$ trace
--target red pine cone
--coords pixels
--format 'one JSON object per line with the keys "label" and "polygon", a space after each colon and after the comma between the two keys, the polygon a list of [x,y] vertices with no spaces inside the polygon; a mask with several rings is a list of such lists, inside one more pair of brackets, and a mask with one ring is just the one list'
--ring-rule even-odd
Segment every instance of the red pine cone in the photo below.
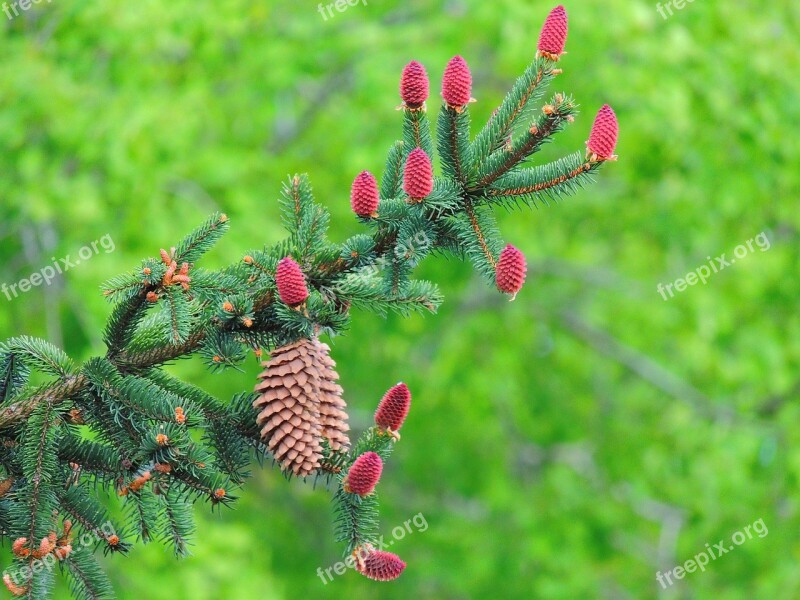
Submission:
{"label": "red pine cone", "polygon": [[398,578],[402,574],[407,564],[395,554],[383,551],[372,550],[361,560],[357,561],[356,565],[358,572],[370,579],[378,581],[390,581]]}
{"label": "red pine cone", "polygon": [[290,306],[302,304],[308,297],[309,293],[306,284],[304,275],[299,265],[290,257],[284,257],[278,264],[276,274],[276,283],[281,301]]}
{"label": "red pine cone", "polygon": [[452,107],[462,107],[470,102],[471,96],[472,77],[468,66],[465,60],[459,54],[451,59],[446,68],[443,76],[442,85],[442,95],[446,103]]}
{"label": "red pine cone", "polygon": [[538,43],[538,50],[556,60],[564,51],[568,30],[568,17],[565,9],[561,4],[552,10],[546,19],[541,31]]}
{"label": "red pine cone", "polygon": [[587,145],[589,152],[595,155],[602,160],[608,160],[614,158],[614,152],[618,139],[619,127],[616,115],[610,106],[607,104],[601,108],[596,117],[593,125]]}
{"label": "red pine cone", "polygon": [[345,491],[349,493],[353,493],[363,497],[372,493],[380,478],[382,471],[383,464],[379,455],[370,451],[361,455],[355,460],[346,477],[344,484]]}
{"label": "red pine cone", "polygon": [[416,148],[409,153],[405,167],[403,188],[407,195],[415,202],[420,202],[432,192],[434,187],[432,162],[425,151],[420,148]]}
{"label": "red pine cone", "polygon": [[370,172],[365,170],[356,177],[352,184],[350,200],[352,209],[358,216],[367,217],[374,215],[379,205],[380,195],[376,179]]}
{"label": "red pine cone", "polygon": [[407,416],[409,411],[411,400],[411,395],[406,383],[399,383],[386,392],[381,401],[375,413],[375,423],[380,427],[394,431],[399,430]]}
{"label": "red pine cone", "polygon": [[429,78],[423,65],[416,61],[412,61],[404,67],[401,78],[400,85],[400,94],[402,99],[408,107],[414,108],[418,108],[426,101],[429,95]]}
{"label": "red pine cone", "polygon": [[526,262],[523,253],[509,243],[502,252],[496,268],[496,282],[498,289],[502,292],[515,295],[520,291],[524,283],[526,275]]}

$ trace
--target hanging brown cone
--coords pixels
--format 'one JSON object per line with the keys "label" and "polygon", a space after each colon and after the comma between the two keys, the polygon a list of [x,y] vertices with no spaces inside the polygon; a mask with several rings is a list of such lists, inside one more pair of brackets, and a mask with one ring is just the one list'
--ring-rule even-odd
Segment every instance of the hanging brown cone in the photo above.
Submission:
{"label": "hanging brown cone", "polygon": [[330,349],[328,345],[317,341],[318,349],[320,382],[319,405],[321,432],[322,436],[328,439],[332,450],[336,451],[349,446],[350,442],[347,432],[349,428],[345,402],[342,397],[343,389],[335,382],[340,378],[335,369],[336,364],[329,354]]}
{"label": "hanging brown cone", "polygon": [[349,446],[346,406],[341,397],[342,389],[336,382],[338,376],[333,368],[335,364],[330,357],[328,346],[315,339],[303,339],[273,350],[270,361],[261,364],[267,368],[258,376],[262,380],[254,390],[260,394],[253,404],[258,411],[257,422],[261,430],[261,436],[284,471],[290,471],[298,476],[307,476],[319,468],[322,457],[322,439],[327,438],[334,450]]}

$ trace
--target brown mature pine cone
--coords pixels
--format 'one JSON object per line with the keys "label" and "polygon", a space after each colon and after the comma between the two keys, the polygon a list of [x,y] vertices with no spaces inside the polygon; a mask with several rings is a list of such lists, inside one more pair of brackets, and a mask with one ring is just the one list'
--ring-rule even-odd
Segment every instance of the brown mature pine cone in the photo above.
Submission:
{"label": "brown mature pine cone", "polygon": [[284,471],[290,471],[298,476],[307,476],[319,468],[322,457],[321,439],[327,438],[334,450],[349,445],[347,415],[344,409],[346,405],[341,397],[342,389],[336,382],[338,375],[334,370],[335,364],[328,354],[330,348],[316,339],[303,339],[273,350],[270,361],[261,364],[266,368],[259,376],[262,381],[254,388],[260,394],[253,404],[258,411],[257,422],[261,429],[261,436]]}
{"label": "brown mature pine cone", "polygon": [[320,387],[319,402],[320,423],[322,430],[322,436],[328,439],[333,450],[339,450],[350,445],[350,441],[347,432],[349,428],[345,402],[342,396],[343,389],[336,382],[340,377],[335,370],[336,364],[329,355],[330,347],[323,343],[317,342],[320,352],[318,353],[319,363]]}

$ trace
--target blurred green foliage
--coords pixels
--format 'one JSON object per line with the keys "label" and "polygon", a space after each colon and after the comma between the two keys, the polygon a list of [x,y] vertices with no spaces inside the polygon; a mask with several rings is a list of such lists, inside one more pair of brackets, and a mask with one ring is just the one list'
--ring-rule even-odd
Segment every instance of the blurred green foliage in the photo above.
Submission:
{"label": "blurred green foliage", "polygon": [[[349,572],[324,586],[315,571],[341,559],[332,538],[329,495],[258,467],[235,511],[202,515],[193,557],[178,564],[155,544],[106,561],[121,598],[363,598],[799,598],[800,452],[797,442],[800,348],[797,284],[800,90],[800,7],[788,0],[763,4],[697,1],[664,20],[650,1],[569,2],[570,36],[559,85],[583,105],[583,115],[540,155],[544,161],[583,147],[595,111],[606,101],[615,107],[621,123],[620,161],[603,170],[597,185],[559,205],[503,215],[502,230],[529,257],[529,282],[514,304],[503,303],[463,265],[434,258],[423,265],[424,276],[440,282],[449,299],[437,317],[383,320],[356,314],[350,334],[333,342],[355,429],[365,428],[383,390],[402,378],[414,391],[414,404],[400,444],[380,486],[385,533],[421,511],[429,525],[392,546],[410,565],[399,582],[380,585]],[[370,2],[323,19],[314,2],[90,2],[51,0],[0,24],[0,282],[11,283],[109,233],[116,243],[57,279],[10,301],[0,295],[0,334],[46,336],[80,360],[102,351],[100,332],[110,310],[97,291],[100,282],[166,247],[217,208],[232,216],[232,231],[206,263],[216,267],[239,259],[247,249],[282,239],[276,197],[287,174],[309,171],[318,197],[330,207],[337,239],[359,230],[347,203],[350,181],[362,168],[380,173],[388,146],[400,136],[397,85],[401,67],[413,58],[427,65],[435,94],[444,64],[456,52],[466,56],[475,74],[473,125],[482,124],[533,55],[539,27],[551,5],[521,0]],[[661,593],[654,573],[670,569],[760,518],[769,530]],[[772,244],[665,302],[655,285],[669,283],[764,231]],[[258,366],[216,377],[189,360],[173,371],[223,397],[252,386]]]}

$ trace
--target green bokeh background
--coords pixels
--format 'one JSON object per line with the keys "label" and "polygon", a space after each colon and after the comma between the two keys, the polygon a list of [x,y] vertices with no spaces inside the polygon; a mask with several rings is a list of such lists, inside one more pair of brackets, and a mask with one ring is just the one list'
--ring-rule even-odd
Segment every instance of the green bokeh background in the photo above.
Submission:
{"label": "green bokeh background", "polygon": [[[529,257],[529,283],[511,305],[479,282],[467,265],[430,258],[420,274],[440,282],[448,300],[437,316],[404,319],[355,314],[350,332],[332,342],[355,429],[366,428],[382,391],[402,378],[414,392],[413,410],[380,485],[383,533],[421,512],[429,527],[398,540],[392,548],[409,563],[400,581],[378,585],[350,572],[324,586],[315,573],[341,559],[332,538],[330,495],[257,466],[235,510],[212,515],[200,504],[193,557],[179,562],[157,544],[104,561],[122,599],[418,598],[800,599],[799,488],[800,348],[798,218],[800,91],[800,4],[787,0],[764,3],[697,0],[665,20],[649,0],[569,1],[570,35],[558,87],[575,95],[584,113],[539,156],[544,161],[583,147],[596,109],[609,101],[621,120],[620,161],[602,170],[597,184],[558,205],[500,215],[503,234]],[[528,0],[368,1],[323,20],[315,2],[42,1],[10,21],[0,14],[0,282],[11,283],[109,233],[116,250],[91,257],[54,283],[0,303],[0,337],[23,334],[47,337],[81,360],[102,352],[101,331],[110,309],[98,292],[99,283],[173,242],[217,208],[232,217],[232,231],[205,262],[210,268],[236,261],[249,249],[282,239],[276,200],[286,175],[308,171],[318,197],[333,211],[332,235],[339,240],[359,229],[347,206],[350,181],[362,168],[381,173],[387,148],[399,135],[397,82],[402,65],[414,58],[427,65],[435,95],[446,60],[460,52],[474,69],[473,125],[483,123],[530,60],[549,3]],[[654,577],[761,518],[768,530],[662,592]],[[657,289],[762,233],[771,243],[666,302]],[[244,373],[208,374],[197,361],[185,361],[171,370],[224,398],[252,386],[258,365],[252,360]]]}

